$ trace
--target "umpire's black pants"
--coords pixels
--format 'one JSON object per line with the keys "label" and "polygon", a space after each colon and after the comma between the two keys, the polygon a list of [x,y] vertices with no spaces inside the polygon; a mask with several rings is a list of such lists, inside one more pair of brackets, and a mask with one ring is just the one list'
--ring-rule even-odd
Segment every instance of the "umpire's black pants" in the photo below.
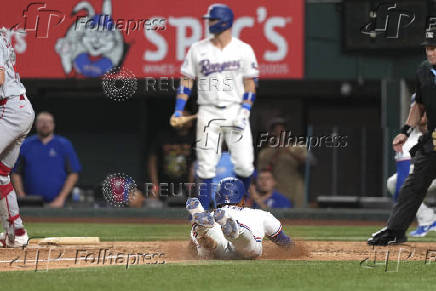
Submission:
{"label": "umpire's black pants", "polygon": [[436,152],[425,152],[422,148],[418,150],[414,159],[414,170],[405,181],[399,192],[398,201],[394,206],[390,217],[387,224],[387,228],[402,234],[406,231],[414,219],[418,209],[426,196],[427,190],[436,176]]}

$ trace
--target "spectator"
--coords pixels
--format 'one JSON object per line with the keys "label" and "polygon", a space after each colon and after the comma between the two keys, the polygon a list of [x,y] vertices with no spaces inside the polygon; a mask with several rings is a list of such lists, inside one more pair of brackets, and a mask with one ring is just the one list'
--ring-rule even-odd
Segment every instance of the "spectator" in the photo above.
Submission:
{"label": "spectator", "polygon": [[[279,139],[289,134],[286,133],[285,120],[282,118],[276,118],[271,123],[269,132],[269,136],[275,137],[276,139],[270,137],[269,141],[276,144],[269,144],[259,152],[257,164],[257,169],[268,169],[272,171],[273,176],[277,183],[276,186],[277,190],[291,200],[295,207],[302,207],[304,204],[304,181],[301,168],[305,163],[307,156],[307,149],[303,146],[294,146],[291,142],[288,146],[286,137],[284,142]],[[281,142],[277,145],[277,138]]]}
{"label": "spectator", "polygon": [[[151,148],[151,152],[148,163],[149,174],[153,185],[153,198],[158,198],[160,191],[160,198],[164,198],[173,194],[178,195],[186,193],[186,189],[179,185],[193,182],[192,168],[193,164],[193,146],[194,138],[192,132],[192,121],[177,129],[172,129],[159,135],[155,140]],[[161,183],[165,183],[165,189],[159,190]],[[189,112],[184,112],[184,115],[189,115]],[[148,197],[148,190],[146,194]]]}
{"label": "spectator", "polygon": [[271,170],[262,169],[258,174],[254,184],[253,183],[250,189],[250,196],[254,201],[253,208],[260,208],[264,209],[269,208],[291,208],[292,206],[290,200],[280,193],[274,189],[276,183],[272,174]]}
{"label": "spectator", "polygon": [[28,195],[35,195],[42,196],[45,202],[49,203],[49,207],[58,208],[63,207],[66,199],[71,192],[78,180],[78,174],[81,170],[81,166],[78,159],[71,142],[64,137],[54,134],[55,124],[53,114],[45,111],[38,114],[36,120],[36,130],[37,134],[29,137],[22,144],[19,157],[13,170],[12,179],[15,188],[19,197],[24,197]]}

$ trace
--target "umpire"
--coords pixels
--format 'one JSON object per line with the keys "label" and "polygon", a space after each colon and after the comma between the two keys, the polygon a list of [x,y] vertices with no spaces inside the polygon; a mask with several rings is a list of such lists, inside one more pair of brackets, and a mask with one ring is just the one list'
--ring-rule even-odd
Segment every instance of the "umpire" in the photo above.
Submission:
{"label": "umpire", "polygon": [[426,32],[424,44],[427,58],[418,68],[416,75],[417,79],[416,88],[416,103],[411,107],[407,121],[393,141],[393,147],[396,152],[402,151],[402,147],[409,136],[414,127],[418,125],[420,120],[425,112],[428,118],[427,131],[419,140],[418,144],[410,150],[411,156],[414,157],[414,169],[403,185],[399,193],[398,201],[394,206],[386,227],[375,233],[368,240],[368,245],[383,246],[401,243],[407,241],[405,233],[412,222],[420,205],[424,199],[428,188],[432,182],[436,177],[436,68],[436,30]]}

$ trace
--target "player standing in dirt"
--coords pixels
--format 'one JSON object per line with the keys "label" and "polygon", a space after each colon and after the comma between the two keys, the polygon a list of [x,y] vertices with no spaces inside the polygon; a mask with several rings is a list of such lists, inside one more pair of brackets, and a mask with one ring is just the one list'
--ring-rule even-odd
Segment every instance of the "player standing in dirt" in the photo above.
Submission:
{"label": "player standing in dirt", "polygon": [[10,173],[18,157],[21,144],[28,133],[31,129],[34,118],[34,112],[31,104],[26,97],[26,90],[14,68],[16,58],[14,50],[8,38],[8,32],[4,27],[0,31],[0,213],[4,232],[0,234],[0,246],[7,247],[21,247],[27,245],[28,237],[19,213],[19,209],[16,194],[10,180]]}
{"label": "player standing in dirt", "polygon": [[194,80],[197,79],[198,91],[198,115],[196,148],[198,163],[197,176],[202,180],[199,189],[199,199],[205,210],[210,208],[210,199],[213,189],[212,180],[215,176],[216,165],[220,158],[221,144],[224,138],[230,151],[235,173],[244,184],[247,192],[249,187],[251,176],[254,170],[254,153],[249,118],[251,108],[255,99],[255,79],[259,74],[255,55],[251,46],[232,36],[233,12],[228,6],[221,4],[212,4],[208,10],[208,14],[203,17],[209,21],[209,31],[213,36],[204,40],[194,43],[189,50],[181,68],[182,77],[180,86],[177,91],[177,95],[173,120],[181,117],[188,98],[191,94]]}

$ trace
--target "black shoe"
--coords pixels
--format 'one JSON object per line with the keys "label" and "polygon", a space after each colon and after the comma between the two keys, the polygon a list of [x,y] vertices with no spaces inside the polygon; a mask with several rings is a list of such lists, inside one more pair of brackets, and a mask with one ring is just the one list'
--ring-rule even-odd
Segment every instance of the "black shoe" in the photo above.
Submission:
{"label": "black shoe", "polygon": [[372,235],[372,237],[368,239],[367,243],[369,244],[367,245],[378,246],[383,246],[399,244],[407,241],[407,237],[403,233],[399,233],[391,230],[386,227],[385,227]]}

